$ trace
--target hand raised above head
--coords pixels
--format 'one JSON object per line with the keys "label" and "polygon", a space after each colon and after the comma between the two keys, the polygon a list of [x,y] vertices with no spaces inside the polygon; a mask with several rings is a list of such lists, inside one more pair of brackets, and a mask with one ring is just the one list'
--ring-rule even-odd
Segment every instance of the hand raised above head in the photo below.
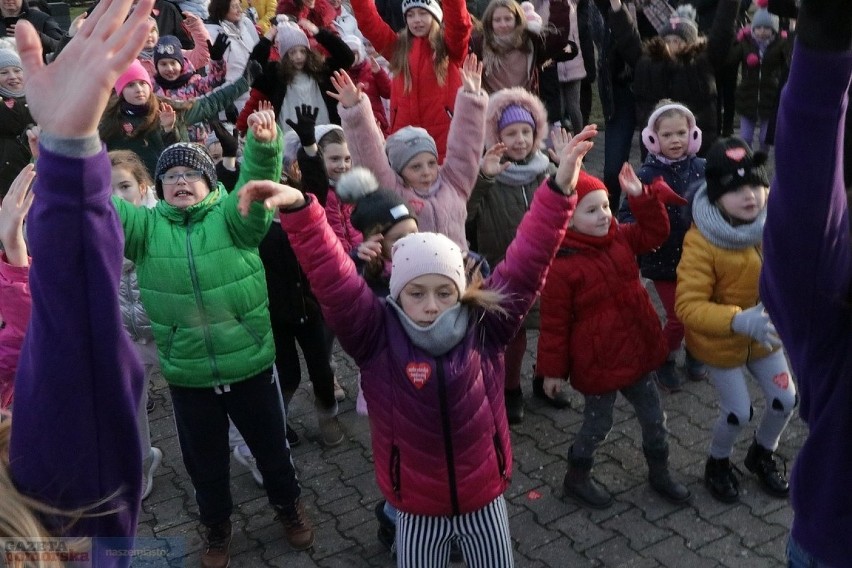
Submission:
{"label": "hand raised above head", "polygon": [[586,126],[583,130],[571,139],[565,147],[561,156],[559,166],[553,180],[560,189],[567,195],[572,195],[575,191],[575,187],[580,171],[583,158],[593,146],[592,138],[597,135],[597,125],[591,124]]}
{"label": "hand raised above head", "polygon": [[337,92],[327,91],[328,95],[337,100],[342,104],[344,108],[350,108],[358,104],[361,97],[362,89],[360,84],[356,85],[345,71],[335,71],[330,79],[336,91]]}
{"label": "hand raised above head", "polygon": [[256,111],[249,116],[247,123],[257,141],[266,143],[274,140],[277,135],[277,125],[275,119],[275,115],[270,103],[267,102],[266,106],[261,103]]}
{"label": "hand raised above head", "polygon": [[79,30],[53,63],[45,65],[42,58],[42,47],[39,34],[29,22],[21,19],[16,29],[16,39],[26,78],[26,96],[30,112],[45,133],[66,137],[80,137],[96,135],[98,125],[116,80],[129,66],[143,46],[150,28],[146,23],[155,0],[141,0],[127,18],[133,0],[101,0],[82,25]]}

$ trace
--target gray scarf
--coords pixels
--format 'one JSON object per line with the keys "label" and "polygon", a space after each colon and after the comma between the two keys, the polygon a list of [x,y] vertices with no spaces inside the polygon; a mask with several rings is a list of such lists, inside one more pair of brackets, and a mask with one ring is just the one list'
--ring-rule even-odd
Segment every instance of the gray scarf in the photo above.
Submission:
{"label": "gray scarf", "polygon": [[497,175],[497,179],[500,183],[513,186],[531,184],[537,177],[546,172],[549,166],[549,159],[542,151],[537,151],[524,163],[518,163],[512,162],[508,169]]}
{"label": "gray scarf", "polygon": [[400,320],[407,335],[414,345],[426,351],[436,357],[440,356],[448,352],[460,342],[466,333],[469,321],[469,309],[458,303],[441,314],[436,319],[429,327],[423,327],[418,325],[408,317],[394,299],[388,296],[386,301],[397,311]]}
{"label": "gray scarf", "polygon": [[697,190],[692,206],[693,219],[697,227],[704,237],[713,245],[728,250],[738,250],[760,244],[766,217],[766,207],[762,210],[757,218],[751,223],[733,226],[725,219],[719,208],[709,202],[705,183]]}

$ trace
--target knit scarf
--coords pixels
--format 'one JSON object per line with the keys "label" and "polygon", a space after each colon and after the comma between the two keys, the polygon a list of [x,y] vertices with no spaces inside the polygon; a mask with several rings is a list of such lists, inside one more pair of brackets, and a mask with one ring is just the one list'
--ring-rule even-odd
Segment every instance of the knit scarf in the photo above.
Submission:
{"label": "knit scarf", "polygon": [[164,78],[158,73],[155,74],[155,81],[163,90],[174,90],[179,89],[186,85],[194,73],[189,71],[182,74],[173,80],[168,80]]}
{"label": "knit scarf", "polygon": [[549,158],[542,152],[538,149],[531,157],[522,162],[511,162],[509,168],[497,175],[497,180],[506,185],[526,185],[533,182],[537,177],[546,172],[549,166]]}
{"label": "knit scarf", "polygon": [[386,302],[396,310],[404,330],[414,345],[436,357],[440,356],[448,352],[462,340],[467,331],[469,320],[469,310],[459,302],[438,316],[434,322],[428,327],[419,326],[404,313],[402,307],[398,305],[394,299],[388,296]]}
{"label": "knit scarf", "polygon": [[519,49],[523,45],[524,39],[524,33],[513,33],[508,36],[493,36],[493,46],[486,41],[483,42],[483,66],[484,74],[492,74],[502,67],[502,56],[513,50]]}
{"label": "knit scarf", "polygon": [[119,108],[121,113],[126,115],[135,116],[144,116],[149,110],[148,104],[139,105],[135,105],[128,102],[122,98],[119,102]]}
{"label": "knit scarf", "polygon": [[697,190],[692,207],[693,219],[701,234],[713,245],[726,250],[738,250],[756,245],[761,242],[766,216],[766,207],[753,222],[736,226],[731,225],[724,217],[719,208],[709,202],[705,183]]}
{"label": "knit scarf", "polygon": [[25,95],[25,91],[23,88],[19,91],[12,91],[2,87],[0,87],[0,96],[7,98],[23,98]]}

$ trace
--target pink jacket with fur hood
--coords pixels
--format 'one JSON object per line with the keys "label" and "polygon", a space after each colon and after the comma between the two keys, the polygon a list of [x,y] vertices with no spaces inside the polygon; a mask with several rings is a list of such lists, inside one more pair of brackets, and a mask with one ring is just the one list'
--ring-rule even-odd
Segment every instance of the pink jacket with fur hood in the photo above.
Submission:
{"label": "pink jacket with fur hood", "polygon": [[464,250],[468,249],[464,226],[467,214],[467,203],[479,173],[479,164],[485,136],[485,112],[488,99],[483,90],[478,94],[467,93],[459,89],[456,99],[454,117],[450,125],[445,162],[439,168],[437,179],[428,192],[422,193],[404,185],[401,177],[391,168],[384,147],[385,139],[374,119],[368,98],[363,94],[358,104],[348,109],[339,104],[339,112],[352,157],[352,164],[369,168],[376,176],[381,187],[392,189],[411,206],[417,215],[420,231],[442,233],[454,241]]}
{"label": "pink jacket with fur hood", "polygon": [[576,196],[567,197],[545,185],[538,192],[529,214],[524,219],[505,258],[484,282],[483,288],[503,291],[505,315],[471,307],[465,333],[457,344],[438,357],[414,345],[394,308],[375,296],[339,244],[314,197],[308,207],[280,214],[281,224],[323,310],[326,321],[360,369],[363,392],[369,406],[370,429],[377,482],[385,498],[401,511],[417,515],[454,516],[479,510],[505,492],[512,474],[512,453],[504,399],[504,351],[509,340],[514,337],[542,285],[576,202]]}

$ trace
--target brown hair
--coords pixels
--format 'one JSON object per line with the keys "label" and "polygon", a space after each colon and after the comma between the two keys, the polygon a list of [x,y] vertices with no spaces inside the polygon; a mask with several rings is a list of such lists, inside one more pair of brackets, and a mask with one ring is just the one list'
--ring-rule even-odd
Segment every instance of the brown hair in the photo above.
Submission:
{"label": "brown hair", "polygon": [[[438,84],[442,87],[446,83],[449,65],[449,56],[445,43],[443,29],[440,23],[433,16],[432,25],[428,35],[428,39],[433,51],[433,67]],[[409,64],[409,54],[413,36],[406,26],[398,35],[393,55],[390,62],[393,73],[402,75],[404,80],[404,92],[409,92],[412,86],[411,70]]]}
{"label": "brown hair", "polygon": [[122,96],[112,94],[99,126],[100,137],[105,140],[124,136],[134,139],[140,138],[144,139],[160,128],[159,118],[160,104],[158,97],[152,91],[147,105],[148,109],[141,125],[128,135],[124,130],[123,125],[124,120],[121,110]]}
{"label": "brown hair", "polygon": [[318,146],[321,151],[330,144],[346,144],[347,142],[345,135],[342,129],[334,128],[330,130],[317,141]]}
{"label": "brown hair", "polygon": [[499,8],[505,8],[511,12],[514,16],[516,26],[514,30],[511,44],[511,48],[527,52],[531,51],[531,45],[525,39],[527,21],[526,16],[519,4],[514,0],[491,0],[484,12],[482,18],[483,50],[483,60],[485,59],[487,51],[499,53],[505,50],[505,46],[501,46],[497,41],[493,29],[493,16],[495,11]]}
{"label": "brown hair", "polygon": [[[319,83],[325,69],[325,58],[316,52],[306,48],[307,56],[304,67],[302,71]],[[285,85],[289,85],[297,74],[298,70],[294,67],[286,53],[280,55],[278,67],[277,66],[279,80]]]}
{"label": "brown hair", "polygon": [[140,188],[140,193],[144,196],[147,188],[154,185],[149,173],[139,157],[135,152],[128,150],[117,150],[108,152],[112,167],[120,167],[128,171],[136,180]]}

